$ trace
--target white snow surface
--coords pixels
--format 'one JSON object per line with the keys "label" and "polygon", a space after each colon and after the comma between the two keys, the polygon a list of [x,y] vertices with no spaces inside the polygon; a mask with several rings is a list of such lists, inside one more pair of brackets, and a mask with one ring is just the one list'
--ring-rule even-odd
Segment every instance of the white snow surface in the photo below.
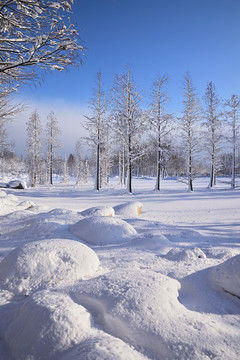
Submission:
{"label": "white snow surface", "polygon": [[94,216],[90,217],[86,217],[70,227],[70,231],[81,240],[89,244],[94,245],[101,245],[116,244],[120,243],[125,242],[135,235],[137,234],[136,230],[129,224],[123,220],[111,217],[101,216]]}
{"label": "white snow surface", "polygon": [[136,216],[140,214],[141,214],[143,205],[141,202],[137,201],[132,201],[126,203],[120,204],[114,207],[115,213],[118,215],[120,215],[128,217]]}
{"label": "white snow surface", "polygon": [[62,239],[52,239],[50,240],[44,240],[28,243],[21,247],[14,249],[4,258],[0,264],[0,281],[1,287],[17,294],[21,293],[28,294],[35,290],[46,288],[57,288],[65,284],[69,285],[80,279],[90,278],[88,277],[95,275],[99,267],[99,260],[95,252],[85,245],[75,241]]}
{"label": "white snow surface", "polygon": [[89,208],[81,212],[81,215],[84,216],[115,216],[115,212],[113,208],[109,206],[97,206],[99,207],[95,207]]}
{"label": "white snow surface", "polygon": [[[130,195],[112,178],[109,187],[96,193],[91,184],[74,185],[74,181],[67,185],[56,183],[50,187],[46,186],[17,190],[8,188],[0,192],[0,359],[7,360],[148,360],[176,359],[193,360],[236,360],[240,358],[239,330],[240,326],[240,193],[238,189],[233,191],[225,179],[219,179],[216,188],[208,189],[208,178],[194,180],[194,192],[188,192],[185,185],[173,179],[162,180],[160,193],[155,191],[155,179],[133,179],[134,194]],[[115,217],[106,215],[106,209],[115,209]],[[142,204],[143,212],[139,213],[137,203]]]}

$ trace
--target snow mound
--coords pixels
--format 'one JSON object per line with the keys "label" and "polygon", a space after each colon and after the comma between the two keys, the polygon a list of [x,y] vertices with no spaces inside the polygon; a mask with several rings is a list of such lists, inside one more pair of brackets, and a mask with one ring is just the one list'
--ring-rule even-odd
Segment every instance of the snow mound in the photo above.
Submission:
{"label": "snow mound", "polygon": [[152,251],[155,251],[159,253],[164,255],[168,252],[171,247],[172,249],[172,244],[164,235],[160,234],[148,233],[144,233],[146,234],[142,234],[135,238],[129,241],[128,244],[130,247],[140,249]]}
{"label": "snow mound", "polygon": [[76,236],[83,241],[93,245],[97,245],[118,244],[129,240],[138,233],[136,231],[130,224],[120,219],[117,219],[113,217],[98,216],[96,217],[86,217],[70,227],[70,231]]}
{"label": "snow mound", "polygon": [[17,210],[16,206],[18,205],[19,200],[15,195],[9,194],[4,193],[6,192],[1,191],[0,202],[0,215],[5,215],[9,213]]}
{"label": "snow mound", "polygon": [[176,248],[171,249],[166,255],[166,257],[168,260],[175,261],[189,261],[194,260],[198,258],[205,259],[206,257],[205,253],[199,248],[195,247],[195,248],[186,249]]}
{"label": "snow mound", "polygon": [[93,207],[85,210],[80,213],[81,215],[86,216],[114,216],[115,214],[115,212],[113,208],[108,206],[99,206],[97,207]]}
{"label": "snow mound", "polygon": [[210,279],[212,283],[223,289],[227,292],[233,295],[240,297],[240,254],[229,259],[223,263],[210,269]]}
{"label": "snow mound", "polygon": [[118,215],[126,216],[129,217],[138,215],[142,213],[142,206],[143,206],[141,202],[126,202],[128,203],[121,204],[114,207],[115,213]]}
{"label": "snow mound", "polygon": [[149,360],[149,358],[136,351],[135,349],[121,340],[109,335],[102,332],[100,336],[91,337],[79,345],[75,347],[71,350],[67,352],[61,357],[57,360],[96,360],[94,359],[101,360]]}
{"label": "snow mound", "polygon": [[20,207],[25,209],[29,209],[35,206],[35,203],[31,201],[24,201],[20,203],[19,202],[18,207]]}
{"label": "snow mound", "polygon": [[75,241],[62,239],[52,239],[33,242],[27,244],[22,247],[14,249],[4,258],[0,264],[0,283],[2,287],[17,294],[22,293],[27,294],[34,290],[45,288],[57,288],[62,286],[71,284],[80,279],[88,278],[94,276],[99,266],[99,260],[95,252],[85,245]]}
{"label": "snow mound", "polygon": [[0,191],[0,198],[5,198],[7,195],[5,191]]}
{"label": "snow mound", "polygon": [[91,319],[90,315],[84,307],[73,302],[69,296],[61,293],[46,290],[35,293],[26,299],[18,309],[9,314],[9,318],[4,333],[4,339],[11,352],[12,357],[17,360],[22,359],[46,359],[59,358],[58,355],[87,338],[91,329]]}
{"label": "snow mound", "polygon": [[9,182],[8,185],[10,188],[17,189],[26,189],[27,187],[26,182],[23,180],[13,180]]}

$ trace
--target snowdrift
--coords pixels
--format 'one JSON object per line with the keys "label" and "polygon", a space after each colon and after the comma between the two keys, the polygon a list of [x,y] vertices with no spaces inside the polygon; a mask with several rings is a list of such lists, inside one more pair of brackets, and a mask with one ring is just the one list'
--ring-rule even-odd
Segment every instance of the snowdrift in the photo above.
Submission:
{"label": "snowdrift", "polygon": [[115,213],[118,215],[129,217],[134,216],[136,216],[142,213],[142,208],[143,206],[141,202],[126,202],[128,203],[121,204],[114,207]]}
{"label": "snowdrift", "polygon": [[176,261],[189,261],[197,259],[205,259],[206,257],[205,253],[199,248],[182,249],[180,248],[173,248],[166,254],[166,258],[169,260]]}
{"label": "snowdrift", "polygon": [[99,267],[99,260],[95,252],[85,245],[75,241],[62,239],[52,239],[29,243],[12,251],[4,258],[0,264],[0,283],[1,287],[17,294],[21,293],[28,294],[34,290],[48,288],[57,288],[67,284],[72,284],[76,281],[94,276]]}
{"label": "snowdrift", "polygon": [[94,245],[102,245],[117,244],[125,242],[129,240],[137,234],[136,230],[129,224],[123,220],[112,217],[99,216],[95,217],[88,217],[81,220],[75,224],[70,227],[70,231],[78,238],[89,244]]}
{"label": "snowdrift", "polygon": [[95,207],[89,208],[85,210],[80,213],[83,216],[114,216],[115,214],[115,212],[113,208],[108,206],[97,206],[99,207]]}
{"label": "snowdrift", "polygon": [[240,298],[240,255],[238,255],[233,257],[219,265],[214,267],[209,270],[209,277],[212,283],[218,287],[223,289],[227,292]]}
{"label": "snowdrift", "polygon": [[37,292],[30,296],[13,312],[9,312],[5,331],[4,332],[4,340],[11,351],[11,355],[15,360],[36,359],[46,360],[52,358],[56,359],[58,354],[83,341],[88,337],[91,329],[91,317],[85,308],[73,302],[68,295],[57,292],[52,292],[46,290]]}

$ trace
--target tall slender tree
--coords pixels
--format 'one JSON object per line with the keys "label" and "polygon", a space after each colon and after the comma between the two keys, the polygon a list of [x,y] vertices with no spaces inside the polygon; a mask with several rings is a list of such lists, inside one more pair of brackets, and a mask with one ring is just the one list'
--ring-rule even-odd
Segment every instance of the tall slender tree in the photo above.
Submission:
{"label": "tall slender tree", "polygon": [[226,113],[227,117],[227,121],[230,128],[230,133],[228,137],[228,139],[231,145],[232,149],[232,169],[231,184],[231,188],[235,190],[236,182],[236,161],[237,145],[239,141],[240,127],[239,111],[240,107],[240,99],[237,95],[233,94],[229,100],[227,100],[225,105],[228,109]]}
{"label": "tall slender tree", "polygon": [[156,190],[160,191],[160,183],[162,160],[162,156],[163,148],[166,137],[169,133],[171,129],[170,122],[171,116],[165,112],[165,106],[168,100],[167,91],[167,87],[168,79],[166,75],[160,76],[154,82],[152,86],[150,118],[151,129],[153,130],[154,141],[156,145],[157,174],[156,179]]}
{"label": "tall slender tree", "polygon": [[196,96],[195,89],[192,83],[192,79],[189,73],[187,73],[184,79],[184,90],[183,111],[183,115],[181,119],[180,125],[182,132],[182,137],[185,149],[186,149],[186,155],[187,169],[186,173],[188,184],[189,191],[193,191],[193,156],[196,151],[199,144],[199,140],[197,134],[197,126],[200,118],[200,114],[197,97]]}
{"label": "tall slender tree", "polygon": [[49,175],[49,181],[52,186],[53,182],[53,171],[54,163],[57,159],[58,150],[61,146],[60,140],[59,137],[61,133],[61,131],[59,128],[57,119],[53,111],[51,111],[47,117],[46,132],[47,154],[47,163]]}
{"label": "tall slender tree", "polygon": [[106,144],[107,125],[108,126],[106,118],[107,107],[105,94],[103,90],[102,75],[101,71],[97,72],[96,87],[94,90],[94,94],[92,99],[89,105],[92,115],[85,115],[86,121],[84,125],[88,132],[88,137],[85,138],[90,146],[96,149],[96,161],[95,182],[94,186],[95,190],[100,190],[101,182],[101,157],[104,146],[108,146]]}
{"label": "tall slender tree", "polygon": [[138,142],[141,136],[140,132],[146,119],[143,115],[140,106],[142,99],[139,92],[137,92],[136,88],[130,68],[126,66],[123,74],[119,76],[115,75],[112,93],[112,100],[114,128],[120,136],[122,141],[123,151],[126,155],[127,159],[127,188],[129,193],[132,193],[132,164],[134,160],[134,144]]}
{"label": "tall slender tree", "polygon": [[222,124],[221,120],[222,112],[219,111],[220,101],[216,92],[215,86],[211,81],[207,85],[204,98],[205,103],[204,116],[204,124],[207,130],[206,133],[206,147],[210,155],[211,160],[210,179],[209,183],[209,187],[213,187],[216,183],[216,174],[217,160],[220,154],[220,146],[222,138]]}
{"label": "tall slender tree", "polygon": [[29,168],[30,182],[31,186],[35,187],[37,185],[41,170],[41,165],[42,155],[41,157],[42,142],[41,138],[42,132],[42,128],[39,114],[38,113],[36,109],[31,115],[28,122],[27,123],[27,132],[28,136],[27,143],[27,148],[28,162]]}

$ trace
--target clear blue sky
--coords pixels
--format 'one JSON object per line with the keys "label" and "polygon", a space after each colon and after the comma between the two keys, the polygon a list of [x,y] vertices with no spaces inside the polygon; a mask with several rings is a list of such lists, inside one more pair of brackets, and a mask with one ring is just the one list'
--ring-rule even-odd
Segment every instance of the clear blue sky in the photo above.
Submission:
{"label": "clear blue sky", "polygon": [[106,87],[110,87],[115,73],[120,74],[125,63],[131,64],[137,86],[146,94],[149,89],[154,78],[159,74],[168,74],[170,79],[169,86],[169,95],[172,99],[168,110],[177,112],[181,111],[183,77],[188,70],[192,76],[197,92],[202,96],[207,82],[214,81],[220,97],[227,98],[233,93],[240,94],[240,0],[76,0],[74,8],[74,18],[77,22],[79,30],[87,48],[83,66],[78,70],[73,68],[68,72],[60,73],[56,72],[48,73],[43,84],[38,88],[25,86],[21,88],[22,95],[35,105],[39,102],[54,104],[64,102],[66,111],[71,106],[86,106],[86,102],[91,96],[97,71],[101,68]]}

